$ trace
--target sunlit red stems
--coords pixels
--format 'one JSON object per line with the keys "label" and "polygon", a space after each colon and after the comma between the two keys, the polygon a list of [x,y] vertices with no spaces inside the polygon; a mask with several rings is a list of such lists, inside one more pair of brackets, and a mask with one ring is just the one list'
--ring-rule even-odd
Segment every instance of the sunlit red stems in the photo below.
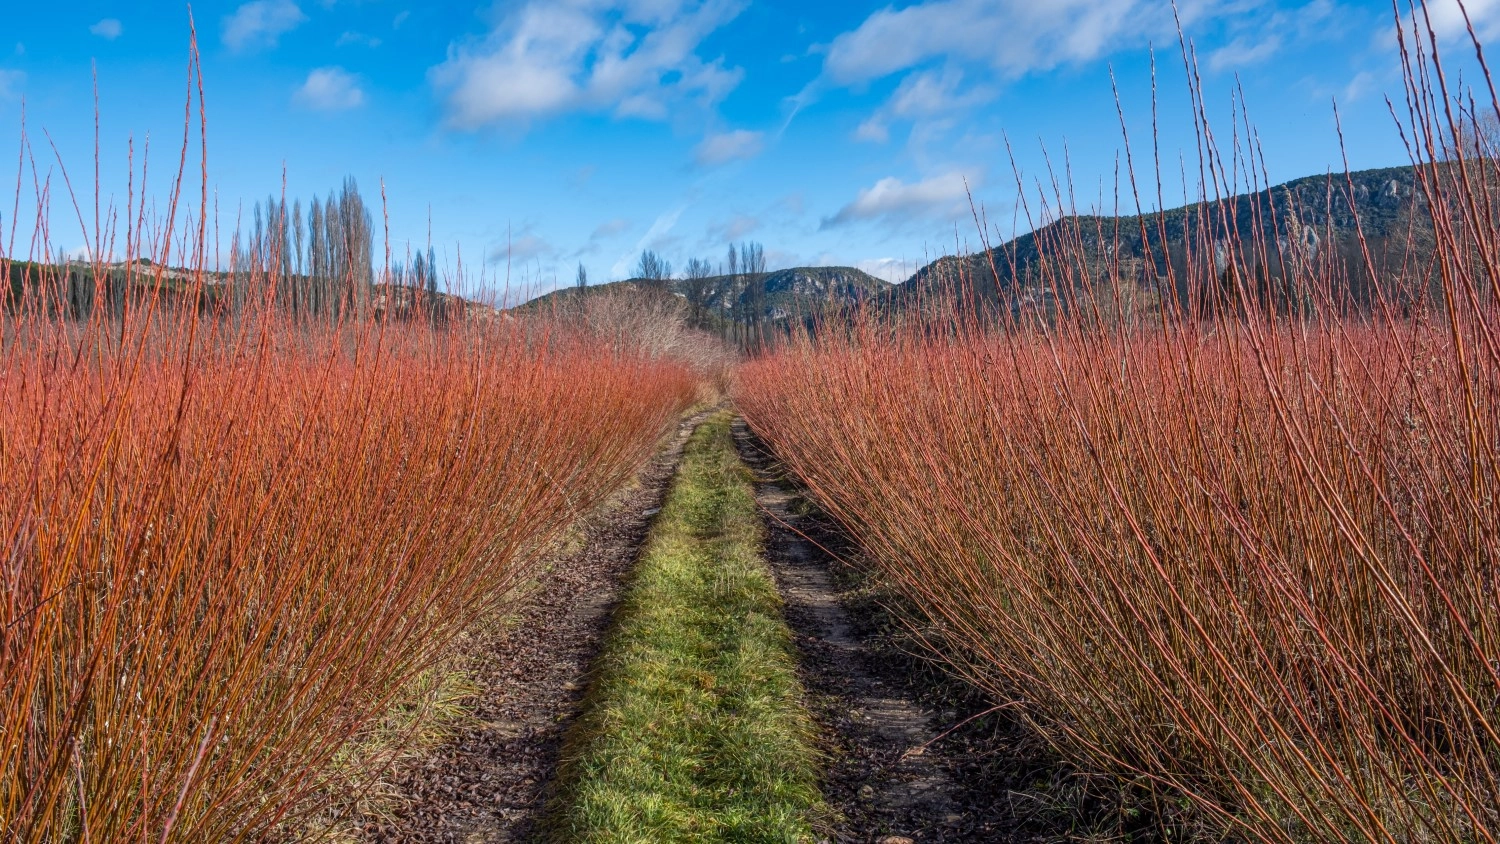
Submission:
{"label": "sunlit red stems", "polygon": [[[1422,45],[1406,44],[1416,197],[1405,241],[1375,244],[1358,232],[1350,249],[1309,254],[1239,231],[1285,231],[1288,220],[1240,227],[1235,203],[1209,203],[1187,223],[1179,249],[1129,267],[1121,257],[1122,227],[1081,217],[1044,232],[1028,290],[1037,296],[1001,299],[997,313],[924,302],[929,318],[892,322],[868,313],[853,330],[806,337],[740,371],[736,398],[751,423],[871,553],[880,575],[930,619],[927,634],[959,673],[1017,709],[1026,723],[1075,765],[1139,783],[1194,813],[1163,812],[1161,823],[1256,841],[1493,841],[1500,837],[1500,459],[1500,353],[1498,346],[1495,154],[1452,141],[1482,136],[1443,89],[1424,26]],[[1206,194],[1249,181],[1254,151],[1205,149]],[[1243,269],[1278,259],[1279,293]],[[1352,182],[1329,179],[1330,202],[1355,202]],[[1146,214],[1136,231],[1166,231],[1168,217]],[[949,278],[962,299],[976,278]]]}
{"label": "sunlit red stems", "polygon": [[[198,209],[150,217],[142,204],[102,213],[92,261],[70,264],[33,249],[34,264],[13,260],[13,243],[0,252],[6,295],[0,314],[0,838],[17,842],[258,841],[296,833],[306,819],[379,778],[403,737],[356,769],[335,762],[369,733],[404,687],[433,664],[473,621],[496,611],[534,570],[547,543],[631,476],[697,392],[700,377],[680,358],[613,341],[546,315],[518,318],[488,310],[373,314],[377,290],[356,276],[318,280],[324,289],[354,291],[346,309],[297,310],[279,293],[314,279],[287,275],[282,260],[239,262],[230,276],[212,272],[206,181]],[[36,194],[39,244],[49,243],[51,185],[27,157],[22,160]],[[124,254],[132,262],[112,268],[99,256]]]}

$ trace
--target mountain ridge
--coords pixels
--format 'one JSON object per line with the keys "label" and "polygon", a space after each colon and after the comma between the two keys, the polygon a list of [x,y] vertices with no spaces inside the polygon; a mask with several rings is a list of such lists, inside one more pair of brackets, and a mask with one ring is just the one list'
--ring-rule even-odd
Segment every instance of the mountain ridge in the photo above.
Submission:
{"label": "mountain ridge", "polygon": [[[717,275],[698,279],[673,278],[660,280],[636,278],[590,286],[561,288],[528,301],[516,308],[529,309],[558,306],[580,295],[597,295],[608,291],[659,290],[681,298],[691,307],[717,319],[729,320],[755,318],[774,324],[852,306],[875,299],[889,290],[893,284],[852,267],[832,266],[828,267],[796,267],[766,272]],[[757,290],[763,292],[762,301],[756,305]]]}
{"label": "mountain ridge", "polygon": [[[966,294],[982,301],[1009,298],[1014,308],[1047,299],[1059,265],[1067,266],[1075,282],[1096,278],[1110,266],[1117,278],[1143,279],[1151,275],[1148,261],[1154,264],[1155,277],[1162,278],[1169,263],[1186,262],[1189,242],[1199,248],[1204,237],[1213,243],[1215,268],[1221,273],[1232,255],[1246,256],[1251,250],[1229,248],[1228,243],[1266,245],[1266,259],[1242,270],[1278,273],[1275,263],[1291,259],[1315,259],[1335,252],[1354,257],[1361,232],[1378,263],[1401,252],[1409,234],[1422,232],[1416,169],[1409,165],[1301,177],[1253,191],[1188,204],[1158,212],[1115,216],[1094,214],[1067,214],[986,250],[963,256],[945,256],[928,264],[891,290],[885,301],[898,309],[924,296],[952,292],[961,284]],[[1088,266],[1076,266],[1081,255]]]}

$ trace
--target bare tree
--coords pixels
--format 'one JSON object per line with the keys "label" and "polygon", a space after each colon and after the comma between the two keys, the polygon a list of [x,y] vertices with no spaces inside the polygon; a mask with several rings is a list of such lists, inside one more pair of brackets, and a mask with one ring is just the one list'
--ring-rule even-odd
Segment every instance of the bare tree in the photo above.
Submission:
{"label": "bare tree", "polygon": [[588,287],[588,280],[586,268],[580,261],[577,269],[576,286],[581,291]]}
{"label": "bare tree", "polygon": [[740,263],[743,272],[747,274],[764,273],[766,269],[763,246],[755,241],[740,245]]}
{"label": "bare tree", "polygon": [[295,258],[295,272],[300,275],[304,273],[305,269],[303,259],[305,248],[305,234],[301,199],[294,200],[292,214],[293,254]]}
{"label": "bare tree", "polygon": [[741,245],[740,264],[747,278],[745,296],[749,333],[748,348],[758,348],[764,341],[764,324],[767,308],[765,265],[764,250],[760,243],[752,242]]}
{"label": "bare tree", "polygon": [[713,275],[713,268],[707,261],[696,258],[691,258],[688,263],[685,270],[685,278],[695,280],[708,278]]}
{"label": "bare tree", "polygon": [[1500,117],[1489,111],[1476,114],[1465,111],[1452,133],[1453,137],[1447,138],[1442,153],[1443,158],[1450,160],[1457,158],[1460,154],[1466,159],[1500,159]]}
{"label": "bare tree", "polygon": [[324,291],[318,280],[325,277],[327,273],[327,258],[326,231],[323,221],[323,209],[320,201],[315,194],[310,203],[308,221],[307,296],[309,313],[321,313],[326,304]]}
{"label": "bare tree", "polygon": [[641,253],[636,269],[636,277],[652,281],[662,282],[671,278],[672,272],[671,264],[652,250],[646,250]]}
{"label": "bare tree", "polygon": [[706,309],[709,280],[714,274],[713,267],[705,260],[692,257],[687,264],[683,286],[683,292],[690,309],[690,315],[695,324],[704,325],[704,313]]}
{"label": "bare tree", "polygon": [[373,266],[372,219],[363,202],[354,179],[350,177],[346,179],[341,191],[339,207],[344,249],[345,263],[340,269],[342,295],[352,308],[356,319],[362,320],[367,318],[373,280]]}
{"label": "bare tree", "polygon": [[744,320],[744,305],[740,294],[739,259],[739,253],[735,244],[731,242],[728,246],[727,256],[728,272],[728,290],[730,297],[730,322],[731,342],[742,343],[741,330]]}
{"label": "bare tree", "polygon": [[[339,192],[322,201],[312,198],[304,224],[300,200],[289,206],[284,199],[273,196],[254,206],[248,243],[237,238],[232,253],[234,276],[230,292],[230,307],[237,313],[252,296],[270,296],[275,304],[294,314],[336,319],[341,317],[368,318],[374,277],[373,266],[372,219],[352,178],[346,179]],[[429,251],[421,286],[432,286],[432,257]],[[255,280],[263,289],[252,294],[248,287]]]}

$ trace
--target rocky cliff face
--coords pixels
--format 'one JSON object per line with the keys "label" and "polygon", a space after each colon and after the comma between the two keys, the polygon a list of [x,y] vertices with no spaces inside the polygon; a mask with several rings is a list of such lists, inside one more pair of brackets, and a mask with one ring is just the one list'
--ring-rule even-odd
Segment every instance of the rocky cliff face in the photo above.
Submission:
{"label": "rocky cliff face", "polygon": [[764,320],[779,321],[851,306],[875,297],[891,287],[889,283],[856,269],[847,267],[800,267],[761,274],[745,274],[673,281],[673,289],[695,304],[730,318],[738,314],[742,318],[758,313]]}
{"label": "rocky cliff face", "polygon": [[[757,318],[774,323],[797,319],[851,307],[880,296],[893,287],[890,283],[851,267],[799,267],[766,273],[712,276],[700,279],[674,279],[663,282],[635,279],[590,287],[589,291],[626,290],[664,290],[679,297],[699,311],[723,320],[748,321]],[[538,307],[578,295],[577,289],[570,288],[539,297],[527,306]]]}
{"label": "rocky cliff face", "polygon": [[[1191,264],[1200,268],[1196,276],[1222,276],[1232,265],[1238,271],[1270,279],[1289,276],[1295,263],[1341,260],[1362,266],[1360,231],[1383,277],[1413,251],[1431,247],[1430,224],[1425,221],[1414,169],[1401,167],[1302,178],[1256,192],[1169,210],[1165,214],[1121,217],[1067,216],[984,252],[964,257],[945,257],[928,265],[892,292],[891,301],[899,305],[958,288],[982,301],[1006,301],[1015,309],[1044,304],[1062,289],[1086,290],[1107,277],[1154,284],[1172,267],[1180,272]],[[1384,279],[1370,279],[1362,267],[1347,280],[1357,297]],[[1185,291],[1157,291],[1152,295],[1185,295]]]}

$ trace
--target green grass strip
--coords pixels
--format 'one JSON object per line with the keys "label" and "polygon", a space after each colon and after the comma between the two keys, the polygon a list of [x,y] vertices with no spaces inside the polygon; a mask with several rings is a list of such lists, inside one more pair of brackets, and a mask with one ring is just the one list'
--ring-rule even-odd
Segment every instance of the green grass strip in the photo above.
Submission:
{"label": "green grass strip", "polygon": [[720,413],[701,425],[688,442],[681,466],[616,616],[581,717],[570,736],[549,821],[549,838],[555,842],[631,843],[694,842],[801,842],[813,839],[813,819],[822,809],[813,723],[803,706],[791,641],[773,579],[760,557],[763,535],[748,471],[734,452],[728,413]]}

